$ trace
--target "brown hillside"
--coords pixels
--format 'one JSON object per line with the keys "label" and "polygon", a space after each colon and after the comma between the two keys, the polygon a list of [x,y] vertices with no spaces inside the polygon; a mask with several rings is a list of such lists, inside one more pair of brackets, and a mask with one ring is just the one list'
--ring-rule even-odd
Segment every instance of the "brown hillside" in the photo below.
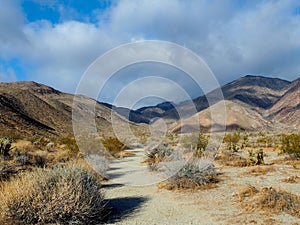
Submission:
{"label": "brown hillside", "polygon": [[[33,82],[16,82],[12,83],[0,83],[0,127],[2,135],[17,134],[26,136],[36,134],[46,134],[65,135],[73,133],[72,122],[72,108],[74,95],[61,92],[50,87]],[[120,126],[126,126],[128,121],[116,115],[115,113],[111,114],[111,113],[111,109],[89,98],[82,96],[77,98],[77,106],[83,110],[87,110],[85,106],[87,104],[96,103],[96,124],[100,133],[102,132],[108,135],[112,131],[111,122],[111,115],[118,119],[117,122]],[[130,125],[137,128],[137,126],[133,124]]]}
{"label": "brown hillside", "polygon": [[[272,126],[271,123],[266,120],[257,112],[244,103],[225,100],[226,112],[226,130],[236,129],[240,129],[244,130],[253,131],[269,128]],[[213,126],[215,131],[219,131],[217,130],[224,125],[222,121],[223,116],[224,112],[217,109],[225,102],[220,102],[190,117],[177,122],[175,126],[170,129],[174,132],[177,132],[181,130],[185,132],[193,130],[200,127],[199,126],[197,123],[197,118],[198,116],[201,129],[210,130]],[[217,119],[214,121],[212,120],[211,113],[212,111],[220,113],[213,117]]]}
{"label": "brown hillside", "polygon": [[269,118],[284,124],[291,126],[295,128],[300,129],[300,78],[298,78],[298,79],[291,83],[288,88],[286,92],[273,106],[269,111]]}

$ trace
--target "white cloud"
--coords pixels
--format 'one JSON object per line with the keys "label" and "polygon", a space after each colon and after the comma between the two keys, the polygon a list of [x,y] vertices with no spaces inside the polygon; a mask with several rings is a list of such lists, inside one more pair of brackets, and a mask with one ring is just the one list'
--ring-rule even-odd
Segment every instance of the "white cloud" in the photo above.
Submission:
{"label": "white cloud", "polygon": [[[58,24],[53,24],[48,21],[38,21],[28,24],[20,7],[20,1],[2,0],[0,11],[0,59],[19,58],[25,64],[29,64],[32,69],[28,71],[27,78],[48,84],[65,91],[73,91],[82,74],[91,62],[106,51],[120,44],[141,39],[158,39],[175,42],[184,45],[199,54],[209,65],[221,83],[227,82],[247,74],[258,74],[293,79],[299,77],[300,71],[299,59],[300,55],[300,15],[296,15],[293,11],[299,4],[298,0],[275,1],[250,1],[242,5],[241,1],[216,1],[202,0],[196,1],[166,0],[162,1],[156,0],[124,0],[116,2],[111,9],[100,15],[101,20],[97,25],[69,20],[65,20]],[[170,87],[169,93],[174,90]]]}

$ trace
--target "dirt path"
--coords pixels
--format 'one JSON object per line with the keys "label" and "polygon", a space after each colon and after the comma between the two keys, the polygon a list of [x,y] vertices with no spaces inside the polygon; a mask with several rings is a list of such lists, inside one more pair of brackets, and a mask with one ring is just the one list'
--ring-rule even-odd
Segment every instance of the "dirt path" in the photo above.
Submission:
{"label": "dirt path", "polygon": [[109,174],[112,179],[104,185],[106,196],[110,200],[110,204],[114,209],[113,215],[108,224],[140,225],[171,224],[198,224],[196,225],[226,224],[300,224],[300,220],[289,215],[283,214],[274,216],[261,214],[254,212],[246,212],[240,207],[235,194],[238,192],[239,188],[249,184],[259,187],[263,187],[270,186],[283,188],[299,194],[300,184],[285,184],[279,182],[280,178],[285,178],[289,175],[299,173],[299,169],[292,168],[291,166],[285,166],[285,168],[274,166],[274,171],[263,175],[255,176],[246,172],[249,168],[237,168],[225,167],[220,170],[222,173],[222,179],[217,188],[192,192],[173,192],[165,190],[159,190],[155,184],[138,186],[136,185],[143,183],[150,178],[150,183],[157,178],[152,174],[147,171],[147,167],[140,162],[143,161],[144,154],[143,149],[135,149],[136,156],[122,159],[112,162]]}

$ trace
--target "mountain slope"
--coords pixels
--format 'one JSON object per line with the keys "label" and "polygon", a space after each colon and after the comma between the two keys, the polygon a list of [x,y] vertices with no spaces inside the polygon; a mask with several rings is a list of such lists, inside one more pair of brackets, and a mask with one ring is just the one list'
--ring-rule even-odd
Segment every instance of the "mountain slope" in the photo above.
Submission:
{"label": "mountain slope", "polygon": [[[270,107],[282,96],[290,82],[282,79],[248,75],[225,85],[221,87],[222,92],[225,100],[237,101],[242,102],[259,111],[266,109]],[[195,105],[198,112],[203,110],[209,107],[207,97],[211,100],[212,105],[216,103],[221,100],[217,94],[220,90],[214,90],[206,95],[208,96],[201,96],[192,101],[180,103],[176,108],[180,110],[180,111],[184,111],[187,117],[192,116],[193,109]],[[174,119],[179,119],[176,116],[176,109],[171,109],[164,114],[164,117]]]}
{"label": "mountain slope", "polygon": [[294,127],[300,129],[300,78],[298,78],[298,79],[292,82],[288,87],[286,92],[271,108],[268,112],[269,116],[269,118],[275,121]]}
{"label": "mountain slope", "polygon": [[[200,125],[200,129],[217,131],[225,125],[227,130],[236,129],[240,129],[244,130],[253,131],[269,128],[271,128],[271,123],[262,117],[262,115],[257,112],[249,107],[244,103],[240,102],[236,102],[228,100],[223,101],[225,102],[219,102],[208,108],[199,112],[192,116],[188,118],[183,119],[177,122],[171,129],[174,132],[182,131],[184,132],[188,132],[199,129],[199,123]],[[222,121],[223,116],[224,112],[217,109],[222,108],[221,104],[225,103],[226,109],[226,122]],[[219,113],[213,116],[215,120],[212,119],[211,111]]]}
{"label": "mountain slope", "polygon": [[[73,133],[72,118],[72,111],[74,95],[61,92],[47,86],[33,82],[16,82],[14,83],[0,83],[0,127],[2,134],[8,134],[13,133],[27,136],[37,134],[47,134],[64,135]],[[128,121],[118,116],[107,107],[89,98],[82,96],[78,96],[76,104],[76,107],[81,109],[83,113],[89,109],[85,106],[89,104],[95,104],[96,116],[95,120],[98,131],[107,134],[105,135],[112,133],[111,118],[112,115],[119,126],[127,126]],[[135,127],[135,124],[130,123],[130,125]]]}

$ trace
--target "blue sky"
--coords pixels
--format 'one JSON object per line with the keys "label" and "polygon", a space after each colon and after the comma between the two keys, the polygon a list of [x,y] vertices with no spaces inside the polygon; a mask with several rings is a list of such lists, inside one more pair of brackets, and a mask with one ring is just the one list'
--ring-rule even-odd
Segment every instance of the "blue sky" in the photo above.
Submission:
{"label": "blue sky", "polygon": [[[32,80],[49,85],[66,92],[74,92],[81,77],[89,65],[98,57],[107,51],[119,45],[135,41],[152,39],[168,41],[183,45],[198,54],[209,66],[220,83],[224,84],[247,74],[255,74],[293,80],[300,76],[300,4],[298,0],[255,0],[251,1],[241,0],[197,0],[193,1],[171,0],[68,0],[0,0],[0,81]],[[188,79],[182,79],[182,74],[167,67],[156,66],[154,70],[156,74],[161,74],[165,77],[174,76],[192,97],[197,97],[200,93]],[[147,71],[152,72],[147,64],[144,68],[140,66],[123,72],[127,78],[113,79],[110,83],[111,87],[120,88],[137,78],[136,74]],[[170,94],[170,101],[174,95],[171,86],[166,85],[163,91]],[[113,101],[113,95],[105,94],[105,101]],[[152,87],[146,85],[141,90]]]}

